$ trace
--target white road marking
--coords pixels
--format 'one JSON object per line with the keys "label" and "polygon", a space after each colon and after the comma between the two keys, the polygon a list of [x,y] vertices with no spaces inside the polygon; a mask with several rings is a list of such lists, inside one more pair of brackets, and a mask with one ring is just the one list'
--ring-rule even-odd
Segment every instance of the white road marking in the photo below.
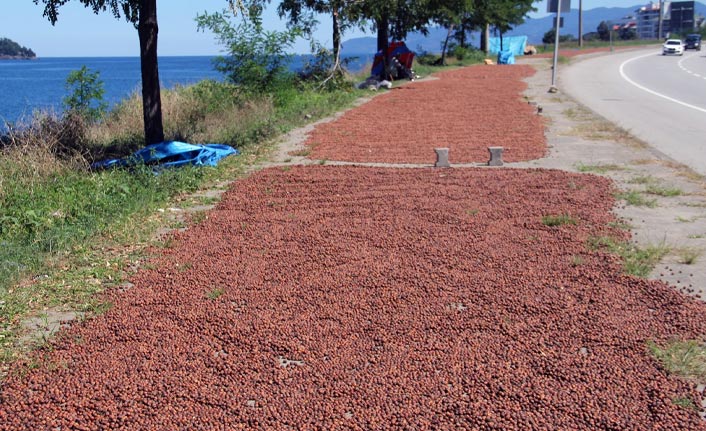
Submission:
{"label": "white road marking", "polygon": [[620,66],[619,71],[622,78],[629,83],[638,88],[644,91],[672,102],[701,112],[706,113],[706,109],[693,105],[665,95],[657,92],[641,85],[630,79],[624,71],[624,67],[629,63],[635,60],[655,55],[654,53],[651,53],[635,57],[634,57],[623,62]]}

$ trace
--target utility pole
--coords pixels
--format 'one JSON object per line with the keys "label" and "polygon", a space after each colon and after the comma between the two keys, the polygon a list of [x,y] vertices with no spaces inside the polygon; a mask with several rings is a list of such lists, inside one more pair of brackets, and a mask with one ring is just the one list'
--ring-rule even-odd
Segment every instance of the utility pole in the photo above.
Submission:
{"label": "utility pole", "polygon": [[559,44],[560,36],[559,38],[560,29],[562,0],[558,0],[557,9],[556,21],[555,26],[555,37],[554,52],[551,83],[550,92],[557,92],[556,84],[556,80],[557,64],[559,49]]}
{"label": "utility pole", "polygon": [[658,29],[658,37],[657,35],[658,40],[662,40],[663,36],[663,0],[660,0],[659,5]]}
{"label": "utility pole", "polygon": [[578,38],[579,48],[583,47],[583,33],[582,4],[582,0],[579,0],[579,11],[578,15],[579,19],[578,24]]}

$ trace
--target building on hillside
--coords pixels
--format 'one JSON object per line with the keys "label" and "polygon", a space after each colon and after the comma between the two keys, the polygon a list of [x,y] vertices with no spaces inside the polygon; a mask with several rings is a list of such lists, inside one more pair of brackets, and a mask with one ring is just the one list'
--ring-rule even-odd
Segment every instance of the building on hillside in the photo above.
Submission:
{"label": "building on hillside", "polygon": [[660,4],[652,2],[636,10],[636,27],[639,39],[663,39],[674,33],[690,33],[696,28],[695,1],[680,1],[678,2],[662,2],[662,34],[658,36],[659,28]]}

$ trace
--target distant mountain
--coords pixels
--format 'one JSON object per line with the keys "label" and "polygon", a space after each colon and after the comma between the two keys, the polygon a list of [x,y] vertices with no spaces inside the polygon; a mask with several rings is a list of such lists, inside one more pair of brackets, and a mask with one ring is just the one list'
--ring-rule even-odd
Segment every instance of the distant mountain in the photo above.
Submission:
{"label": "distant mountain", "polygon": [[[594,32],[601,21],[622,22],[624,17],[635,15],[635,11],[645,4],[625,8],[613,7],[608,8],[602,7],[583,11],[583,33]],[[541,44],[543,35],[552,28],[554,15],[536,19],[529,18],[521,25],[506,33],[507,36],[527,35],[529,44]],[[431,28],[427,37],[418,32],[411,33],[406,40],[407,45],[410,49],[418,51],[439,52],[446,36],[447,30],[442,28]],[[347,55],[369,54],[376,52],[376,37],[363,37],[350,39],[343,42],[342,54]],[[560,34],[569,34],[578,37],[578,9],[572,9],[571,12],[562,14],[564,18],[564,27],[560,30]],[[706,5],[696,2],[696,15],[706,15]],[[480,37],[479,33],[475,32],[470,36],[473,43],[478,46]]]}
{"label": "distant mountain", "polygon": [[36,58],[36,54],[32,50],[25,47],[21,46],[17,43],[7,38],[0,38],[0,59],[27,59]]}

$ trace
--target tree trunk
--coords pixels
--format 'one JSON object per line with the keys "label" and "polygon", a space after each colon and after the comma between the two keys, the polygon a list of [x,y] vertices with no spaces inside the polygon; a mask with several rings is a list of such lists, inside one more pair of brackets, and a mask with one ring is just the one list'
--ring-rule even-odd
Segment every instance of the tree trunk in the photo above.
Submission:
{"label": "tree trunk", "polygon": [[389,43],[389,19],[387,15],[383,15],[376,23],[377,27],[377,50],[386,53]]}
{"label": "tree trunk", "polygon": [[142,86],[143,112],[145,139],[145,144],[149,145],[164,142],[161,104],[160,83],[158,69],[157,49],[158,29],[156,0],[142,0],[140,4],[138,31],[140,43],[140,51]]}
{"label": "tree trunk", "polygon": [[483,31],[481,33],[481,41],[480,48],[487,56],[489,52],[489,24],[485,24]]}
{"label": "tree trunk", "polygon": [[341,33],[338,18],[338,12],[334,10],[332,14],[333,18],[333,55],[335,64],[337,65],[339,64],[341,41]]}
{"label": "tree trunk", "polygon": [[389,67],[387,54],[389,45],[389,18],[387,14],[384,14],[377,22],[377,46],[378,52],[382,52],[383,64],[383,79],[392,79],[388,75],[388,71]]}
{"label": "tree trunk", "polygon": [[446,38],[445,38],[441,56],[440,62],[442,66],[446,65],[445,61],[446,59],[446,55],[448,44],[449,39],[454,29],[454,24],[450,24],[449,28],[448,29]]}

